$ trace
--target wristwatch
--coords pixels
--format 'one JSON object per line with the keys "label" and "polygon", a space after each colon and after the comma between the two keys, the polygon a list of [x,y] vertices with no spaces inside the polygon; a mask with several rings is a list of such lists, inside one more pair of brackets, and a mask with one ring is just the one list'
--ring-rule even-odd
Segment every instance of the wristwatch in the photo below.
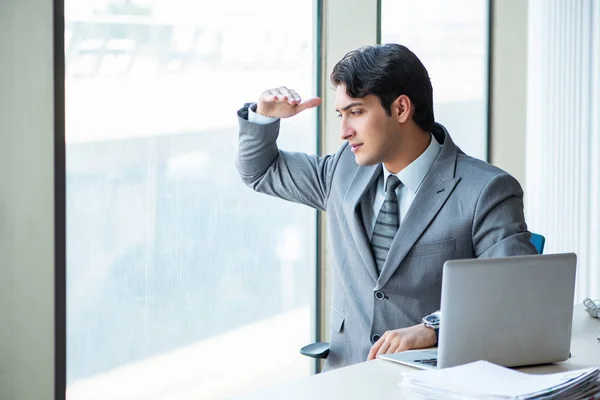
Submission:
{"label": "wristwatch", "polygon": [[441,317],[441,311],[437,311],[435,312],[424,317],[423,317],[422,321],[425,326],[431,328],[435,330],[438,330],[440,325]]}
{"label": "wristwatch", "polygon": [[435,312],[424,317],[423,317],[422,321],[425,326],[429,328],[433,329],[436,336],[436,345],[438,344],[439,340],[439,332],[441,317],[441,311],[437,311]]}

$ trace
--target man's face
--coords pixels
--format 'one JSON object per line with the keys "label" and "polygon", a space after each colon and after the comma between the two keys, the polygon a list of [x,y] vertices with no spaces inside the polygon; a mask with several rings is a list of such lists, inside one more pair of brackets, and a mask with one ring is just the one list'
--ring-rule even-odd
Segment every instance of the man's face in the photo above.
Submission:
{"label": "man's face", "polygon": [[374,95],[368,95],[362,98],[352,98],[347,95],[345,85],[339,85],[336,90],[336,110],[341,120],[341,138],[348,141],[352,148],[357,164],[362,166],[373,165],[383,162],[390,157],[390,153],[396,149],[400,134],[398,121],[393,116],[388,116],[380,102],[379,98]]}

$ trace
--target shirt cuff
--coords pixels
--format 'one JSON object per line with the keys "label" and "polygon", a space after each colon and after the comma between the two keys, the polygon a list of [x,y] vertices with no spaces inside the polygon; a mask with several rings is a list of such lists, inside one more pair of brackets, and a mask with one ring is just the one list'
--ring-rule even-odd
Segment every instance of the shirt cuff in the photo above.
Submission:
{"label": "shirt cuff", "polygon": [[269,117],[259,114],[254,111],[253,111],[252,107],[248,107],[248,120],[249,122],[261,125],[266,125],[274,122],[278,120],[280,118]]}

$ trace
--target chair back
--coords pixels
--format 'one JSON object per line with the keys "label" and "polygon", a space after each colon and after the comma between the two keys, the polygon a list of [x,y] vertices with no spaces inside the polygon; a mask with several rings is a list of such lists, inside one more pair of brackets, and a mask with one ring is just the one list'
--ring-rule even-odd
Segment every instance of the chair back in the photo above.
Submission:
{"label": "chair back", "polygon": [[531,241],[539,254],[543,254],[543,251],[545,243],[545,237],[539,234],[533,233],[532,234]]}

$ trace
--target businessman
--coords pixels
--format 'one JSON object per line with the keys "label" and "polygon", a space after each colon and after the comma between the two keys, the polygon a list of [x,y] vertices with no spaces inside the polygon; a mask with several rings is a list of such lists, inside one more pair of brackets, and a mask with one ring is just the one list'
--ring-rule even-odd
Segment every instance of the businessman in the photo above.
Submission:
{"label": "businessman", "polygon": [[303,100],[294,90],[284,87],[265,91],[255,103],[248,104],[238,111],[239,127],[239,148],[236,164],[242,180],[256,191],[326,211],[333,257],[333,285],[330,331],[330,352],[325,364],[326,370],[374,359],[377,355],[433,346],[437,341],[438,318],[433,313],[440,308],[442,267],[446,260],[536,254],[523,215],[523,193],[518,181],[502,170],[465,154],[455,145],[446,129],[434,120],[432,88],[427,70],[410,50],[397,43],[360,48],[345,55],[334,68],[330,78],[336,90],[336,110],[340,119],[340,135],[345,142],[336,153],[324,157],[280,150],[276,144],[281,120],[320,105],[320,98]]}

